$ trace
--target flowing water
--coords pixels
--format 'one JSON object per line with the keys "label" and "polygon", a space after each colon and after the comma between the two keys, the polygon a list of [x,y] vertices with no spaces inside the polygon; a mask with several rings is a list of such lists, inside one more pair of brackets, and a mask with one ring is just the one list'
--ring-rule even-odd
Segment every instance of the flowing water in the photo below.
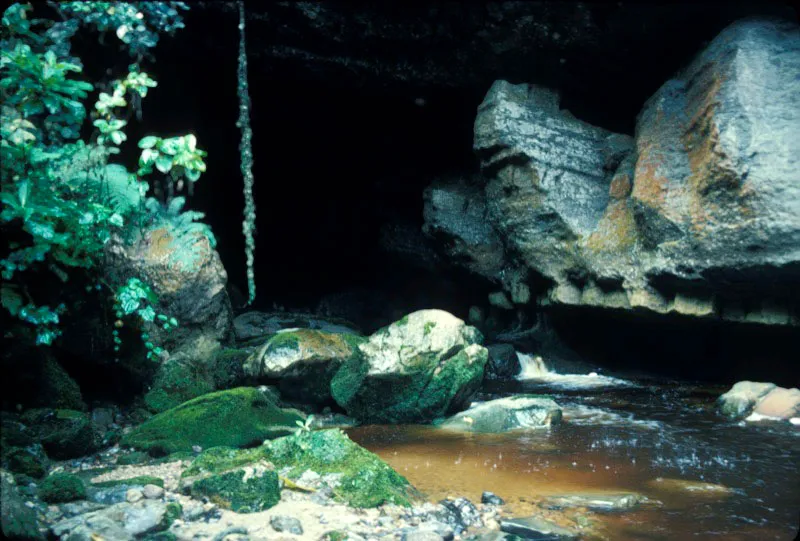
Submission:
{"label": "flowing water", "polygon": [[478,399],[486,400],[523,392],[550,395],[564,410],[564,422],[557,427],[500,435],[458,434],[420,425],[359,427],[348,432],[354,440],[381,456],[432,500],[461,495],[477,502],[485,489],[506,499],[506,515],[521,516],[544,513],[540,504],[548,496],[569,494],[636,493],[648,497],[648,503],[630,511],[607,513],[581,512],[591,523],[588,538],[618,540],[745,539],[749,540],[794,539],[800,523],[800,427],[766,422],[751,424],[726,420],[715,413],[714,400],[727,389],[668,381],[618,379],[599,375],[561,375],[550,372],[539,360],[524,356],[520,381],[501,383],[485,388]]}

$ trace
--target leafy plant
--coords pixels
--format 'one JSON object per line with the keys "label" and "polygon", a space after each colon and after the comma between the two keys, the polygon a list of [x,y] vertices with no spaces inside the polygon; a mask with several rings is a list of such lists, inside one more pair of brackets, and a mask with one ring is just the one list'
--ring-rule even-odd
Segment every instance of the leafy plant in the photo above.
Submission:
{"label": "leafy plant", "polygon": [[[189,8],[181,2],[50,2],[64,20],[30,19],[33,5],[17,3],[4,10],[0,26],[0,94],[3,104],[0,114],[0,199],[3,205],[0,222],[6,240],[0,261],[3,282],[1,301],[7,312],[37,329],[37,343],[50,344],[57,337],[60,318],[70,309],[51,295],[28,287],[26,277],[28,272],[51,272],[64,283],[76,272],[88,272],[101,290],[104,282],[96,271],[102,260],[104,245],[116,234],[125,239],[146,220],[153,221],[153,204],[144,199],[150,185],[140,177],[154,173],[146,167],[132,174],[121,164],[108,162],[126,140],[127,113],[158,84],[139,66],[147,50],[156,44],[159,33],[170,33],[184,25],[178,12]],[[97,86],[81,79],[84,70],[80,59],[70,55],[70,40],[82,25],[91,25],[104,33],[112,30],[135,60],[126,75],[104,86],[93,105],[92,124],[96,130],[87,141],[79,138],[87,116],[86,101]],[[172,181],[186,179],[193,184],[205,170],[205,153],[197,148],[194,135],[165,139],[149,135],[140,142],[141,148],[151,150],[152,162],[160,173],[169,173]],[[158,324],[172,329],[174,320],[155,311],[157,301],[146,283],[133,276],[117,290],[110,286],[119,329],[122,317],[135,317],[142,325]],[[209,229],[195,222],[202,214],[181,211],[186,200],[178,197],[167,206],[175,211],[167,216],[184,232]],[[153,358],[164,352],[143,335],[149,356]]]}
{"label": "leafy plant", "polygon": [[[157,313],[155,306],[158,300],[151,288],[136,277],[128,279],[127,283],[116,289],[114,307],[116,319],[113,333],[114,351],[119,352],[122,341],[120,336],[119,329],[124,326],[123,317],[135,315],[143,322],[159,325],[165,330],[169,331],[177,327],[178,323],[176,319],[165,314]],[[164,352],[163,348],[155,345],[150,339],[150,334],[143,331],[141,337],[147,351],[147,359],[157,360]]]}

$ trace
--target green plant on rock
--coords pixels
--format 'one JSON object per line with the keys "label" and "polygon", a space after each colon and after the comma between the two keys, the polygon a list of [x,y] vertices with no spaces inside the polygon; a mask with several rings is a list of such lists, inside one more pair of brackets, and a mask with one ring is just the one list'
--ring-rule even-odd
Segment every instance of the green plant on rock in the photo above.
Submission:
{"label": "green plant on rock", "polygon": [[[193,135],[163,139],[151,135],[139,141],[144,155],[135,174],[123,165],[109,161],[127,140],[126,129],[132,112],[141,113],[141,101],[157,84],[140,66],[160,35],[184,27],[179,12],[189,7],[181,2],[52,2],[48,6],[57,10],[61,21],[30,17],[45,7],[17,2],[3,12],[0,28],[0,170],[2,209],[0,223],[5,240],[0,257],[3,282],[0,300],[9,313],[37,330],[36,344],[50,344],[58,337],[61,318],[72,308],[59,300],[57,292],[28,288],[29,276],[39,273],[52,273],[63,283],[81,274],[98,291],[108,290],[116,312],[139,319],[141,325],[157,324],[174,328],[173,319],[154,310],[156,302],[144,281],[134,276],[118,289],[106,283],[97,271],[107,242],[114,236],[126,239],[147,220],[153,221],[152,205],[144,196],[157,179],[144,180],[154,165],[160,174],[169,173],[169,186],[186,178],[191,186],[205,170],[204,154]],[[102,34],[113,32],[134,60],[126,75],[106,85],[82,80],[83,64],[70,51],[72,38],[83,24],[97,28]],[[92,135],[85,139],[80,138],[87,119],[86,101],[97,86],[101,89],[91,111]],[[199,226],[196,213],[180,212],[185,201],[178,202],[178,217],[169,215],[185,229]],[[142,337],[150,357],[155,358],[161,352],[145,332]]]}

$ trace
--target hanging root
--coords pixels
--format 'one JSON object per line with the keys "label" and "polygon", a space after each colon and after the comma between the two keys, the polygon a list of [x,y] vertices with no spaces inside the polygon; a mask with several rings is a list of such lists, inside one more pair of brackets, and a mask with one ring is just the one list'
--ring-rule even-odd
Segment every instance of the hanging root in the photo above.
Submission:
{"label": "hanging root", "polygon": [[245,248],[247,268],[248,298],[248,305],[254,301],[256,294],[254,267],[254,254],[255,248],[254,235],[256,214],[253,193],[254,180],[252,170],[253,163],[252,142],[252,131],[250,121],[250,99],[248,90],[247,65],[245,34],[245,16],[243,0],[238,0],[240,41],[239,45],[238,68],[238,83],[237,88],[240,105],[237,126],[241,129],[242,135],[240,144],[241,162],[241,169],[244,181],[244,195],[245,201],[243,225],[243,231],[245,238]]}

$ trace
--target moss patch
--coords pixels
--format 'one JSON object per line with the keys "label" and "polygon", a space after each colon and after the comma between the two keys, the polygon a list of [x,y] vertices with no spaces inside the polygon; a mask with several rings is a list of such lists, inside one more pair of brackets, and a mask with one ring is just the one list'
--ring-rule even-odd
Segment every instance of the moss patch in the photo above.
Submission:
{"label": "moss patch", "polygon": [[39,497],[44,501],[48,503],[60,503],[74,501],[86,498],[86,488],[82,480],[76,475],[68,473],[57,473],[49,476],[42,481],[39,487]]}
{"label": "moss patch", "polygon": [[249,513],[262,511],[270,508],[277,504],[280,499],[280,485],[278,476],[266,463],[257,463],[200,479],[192,483],[191,492],[194,497],[207,497],[214,503],[230,510],[241,513]]}
{"label": "moss patch", "polygon": [[288,477],[295,479],[308,469],[320,474],[337,473],[342,474],[339,486],[334,488],[334,496],[343,502],[356,507],[374,507],[387,503],[409,506],[416,493],[408,481],[377,456],[351,441],[342,430],[333,429],[306,433],[282,438],[268,442],[263,446],[264,454],[278,469],[289,468]]}
{"label": "moss patch", "polygon": [[262,447],[241,450],[229,447],[215,447],[202,452],[182,474],[183,478],[198,476],[198,475],[218,473],[236,468],[259,461],[265,458],[264,451]]}
{"label": "moss patch", "polygon": [[148,476],[140,476],[124,479],[113,480],[100,482],[93,482],[91,486],[98,488],[106,488],[118,486],[138,486],[155,485],[164,488],[164,480],[155,476]]}
{"label": "moss patch", "polygon": [[278,437],[291,433],[296,427],[296,420],[304,421],[304,416],[300,411],[279,408],[273,398],[254,388],[243,387],[209,394],[191,400],[155,416],[136,428],[122,439],[122,444],[147,452],[152,456],[161,456],[180,451],[191,451],[196,444],[204,448],[221,446],[238,447],[248,447],[262,442],[266,439]]}
{"label": "moss patch", "polygon": [[200,367],[182,362],[175,361],[162,364],[153,382],[151,390],[145,394],[144,401],[148,409],[154,412],[159,413],[179,405],[193,398],[212,392],[215,388],[210,378]]}

